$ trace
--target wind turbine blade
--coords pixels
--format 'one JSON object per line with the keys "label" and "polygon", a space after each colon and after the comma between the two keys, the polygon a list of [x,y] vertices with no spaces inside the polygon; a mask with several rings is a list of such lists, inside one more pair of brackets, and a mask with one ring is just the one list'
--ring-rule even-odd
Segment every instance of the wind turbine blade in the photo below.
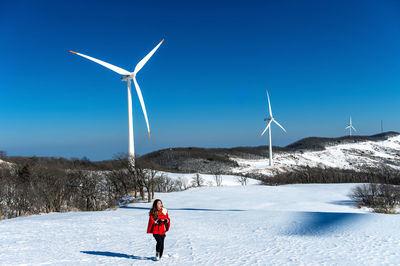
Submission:
{"label": "wind turbine blade", "polygon": [[274,119],[271,121],[273,121],[280,127],[281,127],[282,130],[286,133],[287,133],[285,129]]}
{"label": "wind turbine blade", "polygon": [[272,121],[272,119],[267,125],[263,132],[262,131],[261,136],[263,136],[263,135],[270,126],[270,125]]}
{"label": "wind turbine blade", "polygon": [[141,60],[136,66],[134,70],[134,73],[138,73],[141,69],[151,57],[156,51],[160,46],[163,43],[164,39],[156,46],[156,47]]}
{"label": "wind turbine blade", "polygon": [[266,90],[268,100],[269,110],[270,116],[272,119],[273,115],[272,117],[272,112],[270,102],[269,93],[268,95],[268,90]]}
{"label": "wind turbine blade", "polygon": [[352,126],[351,126],[354,131],[358,131]]}
{"label": "wind turbine blade", "polygon": [[137,82],[135,76],[133,79],[134,83],[138,96],[140,102],[144,115],[147,126],[149,137],[149,138],[151,137],[150,132],[149,124],[146,110],[144,102],[140,88]]}
{"label": "wind turbine blade", "polygon": [[92,57],[79,53],[72,51],[70,51],[70,52],[78,55],[88,59],[97,63],[107,68],[116,72],[121,75],[131,75],[131,73],[130,72],[118,67],[108,63]]}
{"label": "wind turbine blade", "polygon": [[345,129],[349,129],[350,128],[350,124],[349,126],[345,127]]}

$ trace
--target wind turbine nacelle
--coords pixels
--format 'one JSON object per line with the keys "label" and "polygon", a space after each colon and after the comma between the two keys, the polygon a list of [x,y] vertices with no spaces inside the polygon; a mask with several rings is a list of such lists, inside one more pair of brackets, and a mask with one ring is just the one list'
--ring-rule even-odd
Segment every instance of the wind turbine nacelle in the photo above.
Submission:
{"label": "wind turbine nacelle", "polygon": [[272,119],[270,118],[265,118],[264,121],[270,121]]}
{"label": "wind turbine nacelle", "polygon": [[122,75],[121,78],[122,81],[128,81],[131,77],[132,79],[131,75]]}

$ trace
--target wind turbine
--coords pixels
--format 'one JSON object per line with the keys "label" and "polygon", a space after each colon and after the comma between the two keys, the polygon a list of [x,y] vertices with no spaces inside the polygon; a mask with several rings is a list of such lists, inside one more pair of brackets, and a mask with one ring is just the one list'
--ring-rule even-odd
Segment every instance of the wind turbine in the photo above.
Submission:
{"label": "wind turbine", "polygon": [[279,126],[285,133],[287,133],[285,129],[273,118],[271,106],[269,97],[268,90],[266,90],[268,101],[269,110],[270,118],[265,118],[264,121],[269,121],[266,127],[262,133],[261,132],[261,137],[267,130],[268,128],[269,132],[269,166],[273,166],[272,155],[272,141],[271,130],[271,126],[272,122],[273,122]]}
{"label": "wind turbine", "polygon": [[134,158],[135,154],[134,150],[133,125],[132,106],[131,85],[131,80],[133,80],[143,112],[145,119],[149,136],[149,138],[151,137],[149,124],[146,110],[144,102],[140,88],[136,80],[136,75],[156,51],[160,46],[164,40],[164,38],[160,43],[143,58],[136,66],[133,72],[128,71],[113,65],[86,55],[72,51],[71,52],[78,55],[95,62],[121,75],[121,80],[127,82],[128,102],[128,109],[129,131],[129,160],[132,166],[134,166]]}
{"label": "wind turbine", "polygon": [[352,128],[355,132],[356,130],[352,124],[352,119],[350,115],[350,123],[345,129],[345,130],[348,129],[350,130],[350,136],[352,136]]}

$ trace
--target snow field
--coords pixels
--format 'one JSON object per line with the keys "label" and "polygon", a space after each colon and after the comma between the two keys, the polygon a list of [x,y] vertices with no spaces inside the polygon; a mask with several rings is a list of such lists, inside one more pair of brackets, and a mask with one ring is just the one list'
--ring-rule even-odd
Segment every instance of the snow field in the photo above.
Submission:
{"label": "snow field", "polygon": [[356,208],[347,196],[354,184],[308,184],[306,185],[289,185],[273,187],[265,186],[244,186],[205,187],[170,193],[157,193],[156,197],[162,199],[171,219],[171,230],[166,234],[164,255],[159,263],[152,260],[155,254],[155,241],[151,235],[145,233],[148,219],[148,203],[131,204],[127,207],[114,211],[63,213],[55,213],[0,221],[0,265],[152,265],[158,263],[165,265],[374,265],[396,265],[400,260],[400,215],[373,214]]}

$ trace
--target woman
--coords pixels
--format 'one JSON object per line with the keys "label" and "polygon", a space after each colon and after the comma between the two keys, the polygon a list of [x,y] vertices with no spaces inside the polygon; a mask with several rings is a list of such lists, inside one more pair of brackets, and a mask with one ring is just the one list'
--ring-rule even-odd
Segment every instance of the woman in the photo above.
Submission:
{"label": "woman", "polygon": [[162,256],[164,247],[164,243],[165,233],[169,230],[170,226],[170,220],[168,216],[168,212],[166,208],[163,208],[162,200],[156,199],[153,203],[153,205],[149,213],[149,220],[148,224],[147,233],[152,233],[157,242],[156,247],[156,260],[159,260]]}

